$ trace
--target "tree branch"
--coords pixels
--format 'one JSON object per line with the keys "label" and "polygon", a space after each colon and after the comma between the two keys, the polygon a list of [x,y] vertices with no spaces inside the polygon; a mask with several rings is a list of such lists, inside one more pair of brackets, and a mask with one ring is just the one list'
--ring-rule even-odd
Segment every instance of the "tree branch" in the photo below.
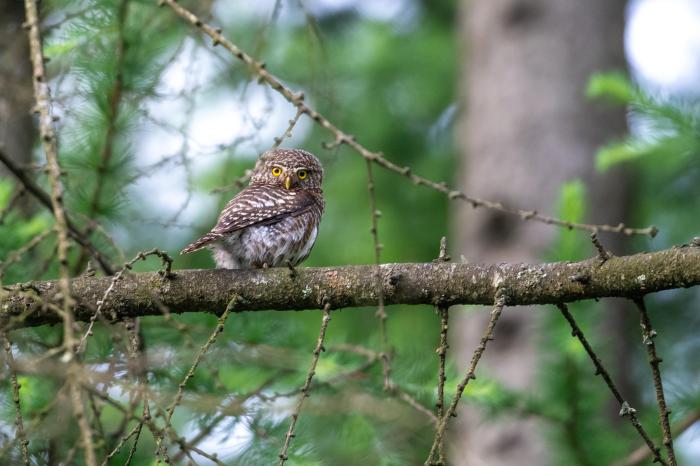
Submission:
{"label": "tree branch", "polygon": [[[692,287],[700,284],[700,246],[681,246],[657,252],[611,258],[601,265],[597,257],[579,262],[561,262],[535,265],[517,264],[482,265],[453,263],[385,264],[380,266],[385,304],[493,304],[496,278],[504,281],[507,305],[551,304],[606,297],[633,297],[668,289]],[[160,315],[166,310],[173,313],[194,312],[221,312],[234,295],[240,296],[236,311],[319,309],[328,298],[333,309],[377,305],[375,265],[299,269],[296,277],[291,277],[286,268],[259,270],[180,270],[167,278],[156,272],[133,274],[115,284],[104,312],[118,321],[129,317]],[[55,323],[61,320],[55,312],[55,304],[61,301],[60,288],[55,280],[10,286],[0,289],[0,328],[14,328]],[[96,309],[96,303],[112,283],[112,278],[82,276],[71,280],[71,288],[75,302],[75,320],[88,321]]]}
{"label": "tree branch", "polygon": [[[25,189],[35,197],[39,203],[53,213],[52,203],[50,195],[45,191],[18,165],[0,148],[0,161],[9,171],[15,175]],[[106,256],[91,242],[89,238],[83,235],[68,214],[66,216],[65,221],[68,231],[68,235],[82,247],[89,252],[101,267],[105,274],[110,275],[114,275],[114,268],[110,263]]]}

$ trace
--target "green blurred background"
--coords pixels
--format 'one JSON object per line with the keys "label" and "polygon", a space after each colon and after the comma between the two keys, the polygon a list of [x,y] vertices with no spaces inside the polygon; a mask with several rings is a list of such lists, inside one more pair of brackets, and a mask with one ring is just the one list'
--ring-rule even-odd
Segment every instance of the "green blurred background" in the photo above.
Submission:
{"label": "green blurred background", "polygon": [[[178,250],[211,227],[221,207],[236,191],[230,186],[284,130],[295,110],[270,90],[256,83],[244,66],[155,2],[144,0],[44,0],[41,5],[58,128],[67,206],[118,263],[156,246],[176,257],[175,269],[213,267],[207,252],[178,257]],[[292,89],[304,91],[309,104],[368,147],[428,178],[459,186],[460,151],[454,140],[462,104],[459,82],[469,55],[458,42],[460,2],[419,0],[320,2],[182,2],[222,30],[229,39],[263,62]],[[275,463],[299,386],[303,383],[320,323],[321,312],[269,312],[235,314],[198,369],[172,422],[179,433],[190,440],[203,430],[199,445],[229,464],[256,465]],[[381,340],[374,308],[334,311],[313,392],[300,418],[288,465],[421,465],[431,445],[433,428],[426,416],[383,390],[381,364],[347,349],[360,346],[381,352]],[[633,79],[618,70],[602,69],[579,91],[602,105],[629,110],[632,132],[624,141],[609,141],[588,163],[601,172],[623,166],[633,180],[627,219],[636,226],[656,225],[663,232],[656,240],[629,239],[627,250],[660,249],[689,241],[698,231],[700,180],[697,86],[655,82],[637,65]],[[540,311],[536,318],[541,340],[537,382],[530,390],[517,391],[488,376],[480,377],[467,391],[464,400],[492,418],[536,418],[552,464],[611,464],[641,444],[630,427],[616,420],[608,393],[560,319]],[[304,267],[374,263],[365,161],[347,148],[324,150],[329,134],[303,117],[283,146],[303,147],[317,154],[327,170],[324,185],[327,207],[316,246]],[[440,238],[460,229],[446,196],[375,167],[382,262],[427,262],[437,257]],[[697,290],[662,293],[650,300],[656,323],[674,421],[700,410]],[[388,309],[388,337],[393,351],[392,374],[398,387],[432,410],[436,399],[438,319],[429,306],[395,306]],[[149,386],[158,397],[153,402],[165,407],[217,321],[214,315],[186,314],[166,322],[160,317],[142,318]],[[83,464],[81,455],[68,456],[79,435],[67,409],[50,404],[63,383],[58,376],[22,374],[21,393],[33,464]],[[28,203],[8,210],[0,226],[0,255],[3,284],[57,277],[52,235],[15,263],[9,263],[13,252],[53,224],[52,216]],[[99,326],[89,341],[86,362],[96,373],[116,369],[111,395],[126,400],[123,335],[110,326]],[[644,357],[638,344],[630,353],[628,386],[644,423],[658,439],[654,402]],[[586,181],[575,179],[561,184],[552,214],[574,221],[589,221],[591,212]],[[38,356],[61,342],[60,328],[34,328],[11,333],[16,359]],[[6,377],[1,381],[0,450],[2,464],[20,464],[19,452],[13,446],[15,413]],[[576,260],[593,254],[586,233],[559,231],[544,260]],[[592,341],[604,347],[611,342],[595,325],[603,311],[588,303],[574,307]],[[700,448],[691,428],[680,437],[680,451],[689,464],[698,464]],[[154,439],[145,430],[131,464],[154,464]],[[0,179],[0,211],[9,204],[17,183],[8,175]],[[466,361],[449,358],[448,396],[452,394]],[[105,405],[99,415],[106,433],[119,426],[120,413]],[[449,247],[455,260],[472,258],[470,251],[452,240]],[[77,274],[85,267],[85,259],[75,250],[70,261]],[[134,270],[156,270],[160,265],[152,258]],[[123,464],[130,451],[125,447],[110,464]],[[44,155],[35,143],[32,162],[40,165]],[[36,169],[36,176],[46,186],[45,173]],[[98,222],[103,228],[90,228],[86,218]],[[117,440],[110,437],[99,457]],[[460,443],[458,428],[450,441]],[[455,323],[452,338],[461,338]]]}

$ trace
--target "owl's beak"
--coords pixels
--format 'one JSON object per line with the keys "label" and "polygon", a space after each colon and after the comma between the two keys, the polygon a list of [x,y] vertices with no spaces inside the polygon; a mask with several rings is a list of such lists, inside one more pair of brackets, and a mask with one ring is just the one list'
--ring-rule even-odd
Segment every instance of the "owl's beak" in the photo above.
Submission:
{"label": "owl's beak", "polygon": [[291,176],[287,176],[284,181],[284,185],[285,189],[289,190],[291,187],[292,182],[292,178]]}

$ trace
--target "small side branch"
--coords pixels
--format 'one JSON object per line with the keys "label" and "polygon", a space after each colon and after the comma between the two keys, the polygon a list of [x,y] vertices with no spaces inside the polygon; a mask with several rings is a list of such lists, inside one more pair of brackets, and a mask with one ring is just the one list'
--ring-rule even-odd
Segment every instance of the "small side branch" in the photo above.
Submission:
{"label": "small side branch", "polygon": [[368,191],[370,203],[371,217],[371,226],[370,230],[372,235],[374,248],[375,263],[377,267],[375,273],[377,296],[377,309],[376,316],[379,321],[380,337],[382,349],[382,354],[381,358],[384,381],[384,390],[390,392],[393,390],[393,384],[391,380],[391,348],[388,340],[387,321],[387,314],[385,308],[385,302],[383,280],[380,268],[381,260],[381,253],[383,246],[379,240],[378,227],[378,220],[382,213],[377,208],[376,193],[372,168],[372,164],[368,159],[367,164],[367,169]]}
{"label": "small side branch", "polygon": [[54,121],[51,111],[51,99],[49,86],[45,71],[41,37],[39,29],[39,15],[35,0],[25,0],[26,21],[25,26],[28,32],[30,53],[33,72],[34,95],[36,106],[35,110],[39,117],[39,128],[47,163],[50,188],[51,209],[55,217],[58,240],[57,251],[60,277],[59,284],[61,293],[63,328],[63,345],[68,361],[68,383],[73,412],[80,430],[86,466],[97,466],[91,427],[87,418],[82,398],[82,391],[79,384],[82,376],[75,352],[77,345],[74,333],[74,316],[73,312],[74,300],[72,296],[68,258],[69,240],[68,242],[69,230],[63,200],[63,187],[61,181],[61,170],[58,159],[58,148],[56,135],[53,127]]}
{"label": "small side branch", "polygon": [[[449,347],[448,342],[448,328],[449,308],[440,305],[436,307],[440,320],[440,343],[437,349],[439,360],[436,411],[437,418],[442,420],[444,413],[444,387],[446,379],[445,369],[446,365],[446,359],[447,351]],[[441,440],[438,445],[438,449],[437,453],[438,459],[438,464],[445,464],[444,444]]]}
{"label": "small side branch", "polygon": [[327,301],[323,309],[323,316],[319,334],[316,346],[313,352],[313,357],[304,384],[300,390],[301,394],[293,412],[291,416],[291,421],[285,437],[283,445],[279,454],[279,466],[283,466],[288,458],[288,450],[292,439],[295,435],[295,428],[305,400],[309,395],[312,382],[318,361],[320,357],[320,353],[325,350],[324,345],[325,337],[330,318],[331,310],[330,303]]}
{"label": "small side branch", "polygon": [[[436,307],[436,311],[440,319],[440,340],[439,345],[436,351],[439,359],[436,411],[437,418],[442,419],[444,412],[444,387],[446,379],[445,368],[447,351],[449,347],[448,342],[448,330],[449,308],[439,303]],[[447,254],[447,241],[446,237],[442,237],[440,243],[439,254],[437,261],[447,262],[451,259]],[[440,442],[438,446],[438,464],[445,464],[444,442]]]}
{"label": "small side branch", "polygon": [[8,369],[10,372],[10,379],[12,390],[12,397],[15,408],[16,417],[15,422],[16,426],[17,438],[19,441],[19,448],[21,452],[24,466],[30,466],[31,463],[28,448],[29,442],[26,435],[21,409],[20,396],[19,392],[20,386],[15,369],[14,356],[13,358],[11,343],[4,332],[1,337],[3,343]]}
{"label": "small side branch", "polygon": [[506,303],[505,296],[500,289],[491,312],[491,317],[484,334],[479,344],[473,353],[471,361],[468,369],[458,386],[455,394],[448,409],[440,419],[435,434],[433,443],[428,458],[424,464],[426,466],[444,466],[443,460],[439,458],[435,460],[437,453],[443,448],[444,436],[450,418],[454,416],[460,399],[470,380],[476,379],[475,370],[489,342],[494,339],[494,329]]}
{"label": "small side branch", "polygon": [[[18,180],[27,191],[43,206],[54,214],[50,195],[45,191],[19,166],[0,148],[0,161]],[[68,214],[65,219],[69,236],[92,256],[105,274],[110,275],[114,274],[114,269],[107,256],[96,247],[88,237],[84,236],[72,220]]]}
{"label": "small side branch", "polygon": [[188,382],[192,378],[203,358],[210,348],[216,341],[219,335],[224,329],[225,323],[231,311],[234,309],[236,298],[234,298],[219,318],[216,327],[205,344],[201,348],[188,372],[178,386],[177,394],[166,411],[166,423],[169,424],[176,408],[181,401],[184,394],[184,390]]}
{"label": "small side branch", "polygon": [[[646,445],[641,445],[621,461],[615,463],[615,466],[634,466],[642,463],[649,457],[650,453]],[[700,409],[696,409],[688,414],[681,420],[675,423],[674,423],[672,431],[679,435],[684,432],[699,421],[700,421]]]}
{"label": "small side branch", "polygon": [[[102,317],[103,308],[116,284],[118,281],[123,279],[124,274],[131,270],[134,264],[140,260],[146,260],[147,256],[155,255],[159,256],[163,262],[164,266],[163,275],[166,278],[172,275],[171,271],[172,259],[165,253],[157,249],[153,249],[145,252],[140,252],[131,260],[124,265],[111,279],[110,285],[105,291],[101,298],[96,303],[97,307],[94,313],[90,318],[90,322],[86,331],[80,339],[76,352],[80,354],[84,351],[86,346],[88,337],[92,335],[92,330],[97,319]],[[115,316],[112,312],[111,318],[115,321]]]}
{"label": "small side branch", "polygon": [[439,305],[436,309],[440,319],[440,342],[436,351],[438,355],[439,361],[437,394],[436,413],[438,418],[443,418],[444,400],[444,386],[446,378],[445,372],[447,351],[449,347],[448,342],[448,326],[449,310],[447,307]]}
{"label": "small side branch", "polygon": [[596,368],[595,374],[601,376],[613,395],[620,405],[620,416],[627,417],[642,438],[654,457],[654,461],[666,466],[669,464],[660,456],[660,449],[656,447],[648,434],[641,424],[637,417],[636,412],[623,397],[599,358],[589,343],[573,316],[570,312],[566,304],[560,303],[556,305],[572,328],[572,335],[578,339]]}
{"label": "small side branch", "polygon": [[677,466],[673,445],[673,439],[670,426],[669,419],[670,410],[667,408],[660,370],[659,366],[662,361],[657,354],[654,339],[657,335],[656,331],[653,328],[643,298],[632,299],[640,312],[640,323],[642,331],[642,339],[647,351],[649,363],[651,368],[658,408],[659,408],[659,421],[663,434],[663,441],[669,460],[671,466]]}

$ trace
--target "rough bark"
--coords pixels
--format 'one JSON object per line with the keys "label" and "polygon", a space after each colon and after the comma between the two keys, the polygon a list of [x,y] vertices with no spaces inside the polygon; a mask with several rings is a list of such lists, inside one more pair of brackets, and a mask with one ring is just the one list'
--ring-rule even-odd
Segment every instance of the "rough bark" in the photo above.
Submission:
{"label": "rough bark", "polygon": [[[461,180],[465,191],[519,206],[552,213],[562,182],[579,178],[588,186],[590,221],[616,223],[625,220],[626,184],[620,173],[595,174],[593,159],[596,148],[625,131],[624,109],[604,108],[585,99],[585,85],[591,73],[624,67],[623,37],[625,0],[464,0],[461,18],[464,71],[461,82],[462,100],[465,110],[458,127],[463,157]],[[497,212],[481,212],[461,207],[455,230],[459,251],[472,261],[537,261],[548,251],[556,230],[510,218]],[[453,458],[457,465],[481,465],[544,464],[548,462],[545,445],[531,420],[491,422],[486,426],[478,420],[478,412],[459,417],[466,424]],[[490,375],[513,389],[528,389],[536,372],[537,353],[533,313],[507,313],[499,324],[501,337],[486,356]],[[486,324],[466,319],[459,350],[468,356],[480,336],[471,331]],[[618,328],[616,313],[608,312],[604,327]],[[604,236],[603,244],[619,252],[614,238]]]}
{"label": "rough bark", "polygon": [[[578,262],[560,262],[534,265],[522,264],[481,265],[458,263],[385,264],[380,266],[383,279],[383,291],[386,304],[492,304],[497,285],[505,290],[507,305],[549,304],[607,297],[633,297],[668,289],[700,285],[700,245],[679,247],[658,252],[612,258],[602,263],[600,257]],[[297,310],[322,308],[327,299],[333,309],[376,305],[378,297],[373,265],[300,269],[293,275],[285,268],[259,270],[181,270],[167,278],[156,272],[130,274],[120,280],[112,277],[77,277],[70,282],[75,303],[75,320],[88,321],[94,313],[98,302],[107,296],[102,307],[104,318],[114,321],[136,316],[158,315],[162,313],[203,312],[221,313],[230,303],[235,311],[278,310]],[[3,288],[0,297],[0,326],[21,327],[59,322],[60,318],[54,311],[61,299],[57,281],[22,283]]]}

